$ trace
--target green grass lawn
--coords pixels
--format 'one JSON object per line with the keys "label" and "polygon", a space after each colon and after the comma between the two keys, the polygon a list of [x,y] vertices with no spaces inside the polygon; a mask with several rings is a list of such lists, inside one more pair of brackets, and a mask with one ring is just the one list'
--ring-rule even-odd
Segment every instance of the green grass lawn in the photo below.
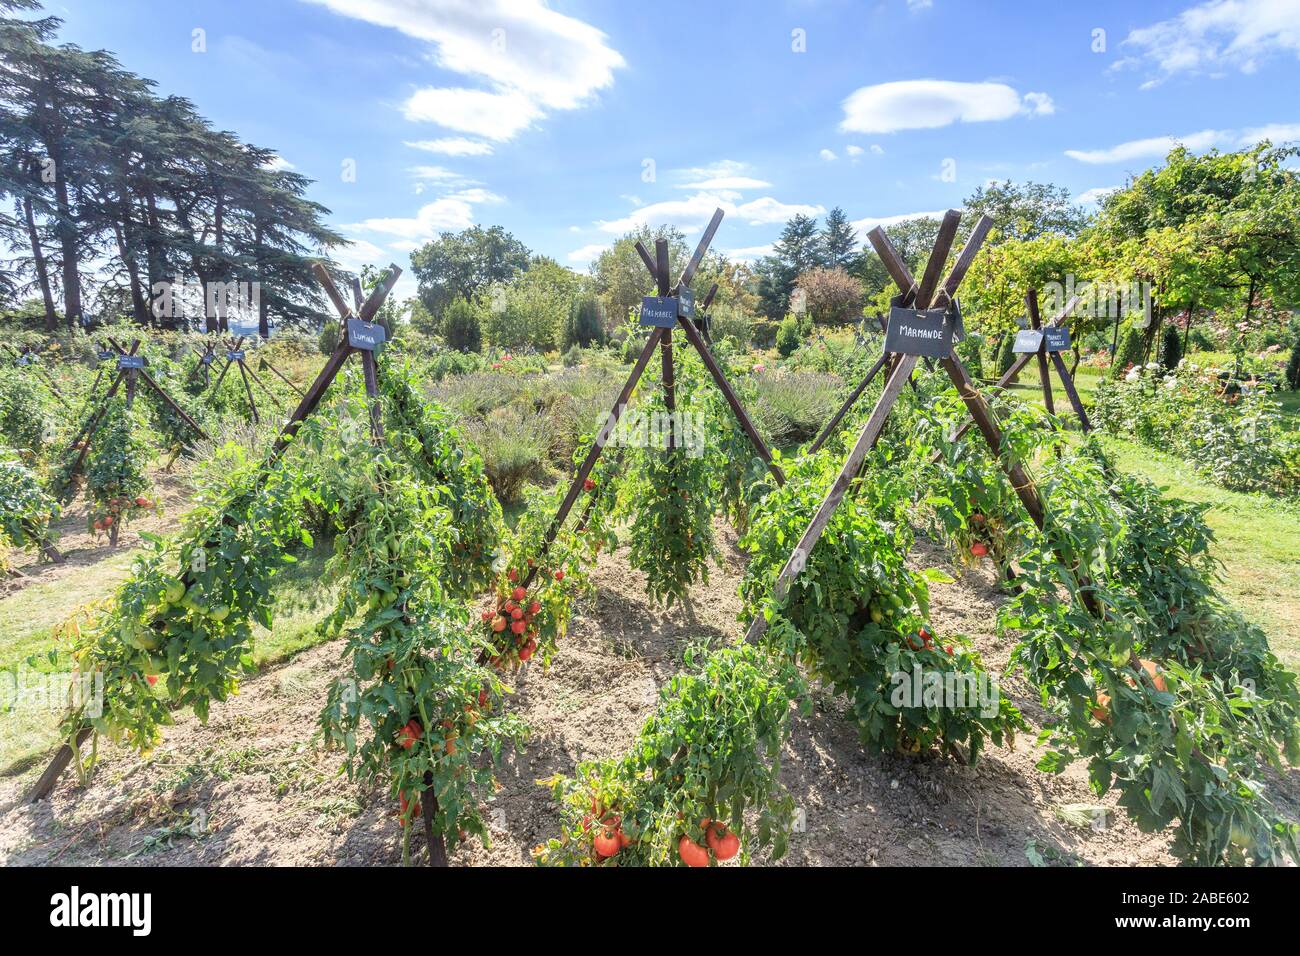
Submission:
{"label": "green grass lawn", "polygon": [[[10,710],[12,680],[31,681],[34,674],[67,669],[64,663],[49,661],[48,652],[57,646],[51,630],[83,605],[106,598],[127,578],[138,549],[125,550],[50,582],[37,583],[0,600],[0,680],[6,681],[0,691],[0,774],[20,770],[56,743],[55,731],[60,709],[32,701]],[[321,641],[316,625],[332,606],[334,592],[321,583],[327,552],[318,549],[286,567],[275,582],[276,618],[273,630],[256,627],[254,659],[259,667],[273,664]]]}

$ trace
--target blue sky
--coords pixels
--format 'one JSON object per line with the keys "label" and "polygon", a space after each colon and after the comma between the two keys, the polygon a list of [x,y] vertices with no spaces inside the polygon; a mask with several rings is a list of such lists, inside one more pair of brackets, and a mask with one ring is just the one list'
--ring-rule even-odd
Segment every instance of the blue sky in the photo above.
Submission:
{"label": "blue sky", "polygon": [[46,7],[66,20],[61,39],[116,52],[127,68],[158,81],[160,93],[187,95],[214,124],[278,151],[284,162],[315,180],[310,196],[332,209],[332,223],[356,242],[337,256],[346,265],[394,261],[406,268],[408,251],[444,230],[499,222],[533,248],[581,271],[599,250],[638,222],[673,222],[691,236],[719,204],[729,212],[713,246],[743,259],[762,255],[790,214],[841,207],[860,225],[948,208],[990,179],[1050,181],[1086,199],[1159,161],[1174,137],[1195,148],[1234,148],[1264,131],[1279,140],[1300,139],[1300,0],[1230,0],[1062,3],[953,0],[790,0],[786,2],[573,0],[62,0]]}

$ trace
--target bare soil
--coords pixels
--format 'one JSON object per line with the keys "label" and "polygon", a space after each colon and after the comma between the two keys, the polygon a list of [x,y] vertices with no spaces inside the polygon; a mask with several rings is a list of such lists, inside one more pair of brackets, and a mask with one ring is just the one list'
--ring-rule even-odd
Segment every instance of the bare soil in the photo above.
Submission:
{"label": "bare soil", "polygon": [[[340,775],[338,754],[322,752],[311,740],[330,679],[340,668],[341,641],[320,645],[249,680],[235,699],[215,708],[207,726],[183,713],[148,759],[110,746],[86,790],[68,773],[50,799],[32,807],[20,800],[44,762],[0,783],[0,861],[7,864],[256,865],[395,865],[401,863],[401,837],[394,807],[383,793],[367,792]],[[1095,798],[1081,765],[1051,777],[1034,768],[1041,753],[1030,736],[1009,747],[992,747],[973,768],[935,754],[882,754],[862,750],[842,700],[823,694],[809,719],[795,718],[781,773],[806,821],[781,865],[1171,865],[1168,834],[1142,835],[1116,807],[1113,797]],[[730,529],[722,529],[724,561],[683,605],[666,612],[648,602],[642,576],[628,566],[625,551],[601,555],[595,574],[598,596],[583,603],[549,671],[533,670],[517,681],[515,705],[534,730],[526,752],[509,756],[499,773],[500,789],[488,803],[493,845],[459,847],[452,865],[530,865],[529,850],[557,832],[558,816],[540,779],[572,769],[578,760],[621,753],[653,707],[656,691],[679,667],[681,650],[692,640],[723,642],[740,637],[738,584],[743,565]],[[992,573],[978,569],[932,589],[935,633],[970,635],[995,671],[1004,666],[1011,646],[995,637],[993,624],[1000,596]],[[1003,684],[1033,724],[1042,720],[1036,694],[1013,678]],[[1276,797],[1293,817],[1300,806],[1300,774],[1275,781]],[[915,554],[915,565],[947,567],[943,554],[923,543]]]}

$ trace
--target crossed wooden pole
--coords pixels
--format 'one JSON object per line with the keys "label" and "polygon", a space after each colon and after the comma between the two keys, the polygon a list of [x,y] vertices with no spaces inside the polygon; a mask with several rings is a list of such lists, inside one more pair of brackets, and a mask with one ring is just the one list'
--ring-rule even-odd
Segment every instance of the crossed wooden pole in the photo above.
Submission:
{"label": "crossed wooden pole", "polygon": [[[238,368],[248,401],[252,419],[255,424],[260,423],[259,411],[251,385],[256,383],[278,408],[283,409],[283,405],[278,398],[247,364],[245,351],[242,347],[247,337],[241,336],[227,341],[225,355],[226,363],[222,368],[207,398],[209,405],[217,394],[224,379],[233,366]],[[267,361],[263,358],[261,362],[262,367],[271,369],[279,377],[294,388],[301,397],[303,393],[294,386]],[[211,363],[202,361],[208,355],[215,355],[215,347],[209,342],[204,357],[200,357],[200,364],[207,368]],[[362,303],[358,302],[356,307],[360,309]]]}
{"label": "crossed wooden pole", "polygon": [[[109,338],[108,342],[117,356],[117,375],[94,411],[81,426],[69,445],[67,452],[77,449],[77,457],[65,477],[68,482],[80,471],[89,450],[90,442],[96,428],[107,412],[109,404],[124,382],[126,386],[126,405],[129,409],[133,404],[139,380],[143,380],[147,386],[200,437],[206,439],[207,435],[198,423],[160,386],[143,365],[143,357],[136,356],[142,340],[134,339],[128,349],[124,349],[114,338]],[[110,545],[116,546],[119,530],[118,525],[115,521],[110,531]]]}
{"label": "crossed wooden pole", "polygon": [[[666,408],[670,414],[676,410],[673,344],[673,328],[654,327],[611,410],[574,477],[542,541],[540,552],[522,585],[530,586],[550,548],[582,491],[585,483],[616,427],[656,348],[661,352],[661,378]],[[784,484],[785,477],[712,354],[703,334],[694,321],[678,314],[677,321],[691,346],[696,350],[754,448],[779,485]],[[667,239],[656,239],[654,257],[639,240],[635,246],[660,296],[678,295],[688,289],[723,218],[723,209],[716,209],[695,250],[675,284],[670,281],[669,252]],[[716,293],[716,282],[703,301],[702,308],[707,309]],[[668,444],[673,451],[678,447],[670,429]],[[581,519],[584,526],[591,511],[590,505]]]}
{"label": "crossed wooden pole", "polygon": [[[944,215],[932,253],[920,281],[916,281],[882,228],[876,227],[867,236],[890,274],[903,293],[897,304],[919,310],[950,306],[957,289],[972,264],[993,222],[987,215],[980,218],[944,282],[938,281],[960,224],[960,213],[950,210]],[[896,361],[883,391],[832,486],[780,572],[774,587],[774,596],[778,602],[784,601],[833,515],[862,468],[868,451],[875,445],[892,408],[920,359],[918,355],[903,355]],[[958,391],[974,423],[1005,470],[1015,492],[1039,529],[1045,526],[1045,513],[1041,497],[1022,464],[1003,454],[1003,435],[985,399],[972,384],[968,372],[952,351],[939,362]],[[767,629],[766,615],[758,613],[745,635],[746,642],[757,640]],[[1093,615],[1102,613],[1086,580],[1080,578],[1079,585],[1085,606]]]}
{"label": "crossed wooden pole", "polygon": [[[315,410],[347,358],[355,351],[346,333],[346,319],[354,316],[364,322],[371,321],[382,305],[401,273],[401,269],[393,264],[388,274],[364,302],[358,302],[355,313],[346,304],[323,267],[318,264],[312,269],[345,319],[345,329],[338,345],[283,427],[262,465],[260,481],[270,474],[270,467],[292,440],[302,424]],[[72,744],[63,743],[25,798],[27,802],[35,802],[47,797],[74,756],[74,747],[80,747],[94,730],[86,725],[78,731]],[[120,365],[118,374],[94,416],[84,425],[78,436],[93,432],[93,426],[103,414],[104,407],[127,377]],[[363,361],[368,357],[367,393],[372,405],[372,423],[378,419],[378,390],[373,372],[374,362],[373,354],[363,351]],[[120,356],[135,355],[140,343],[137,339],[126,352],[110,339]],[[181,577],[187,587],[194,583],[194,571],[186,569]],[[169,401],[143,369],[137,369],[147,382]],[[233,523],[234,519],[227,515],[221,520],[225,523]],[[215,542],[207,541],[204,549],[215,546]],[[427,816],[426,827],[431,827],[431,816]],[[84,456],[84,446],[78,465]],[[183,413],[173,402],[174,409]]]}

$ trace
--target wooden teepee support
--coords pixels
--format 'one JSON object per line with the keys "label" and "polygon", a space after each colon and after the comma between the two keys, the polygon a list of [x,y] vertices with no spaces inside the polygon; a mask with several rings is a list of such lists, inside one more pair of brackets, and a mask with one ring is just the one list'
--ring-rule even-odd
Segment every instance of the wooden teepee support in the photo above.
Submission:
{"label": "wooden teepee support", "polygon": [[[260,414],[252,388],[252,384],[258,385],[278,408],[284,408],[275,395],[247,364],[247,353],[243,347],[246,337],[241,336],[227,341],[224,356],[226,361],[209,393],[207,400],[209,404],[216,395],[225,377],[232,367],[237,367],[246,392],[252,419],[255,424],[260,423]],[[200,360],[200,365],[205,366],[205,376],[210,362],[205,363],[203,359],[210,355],[216,355],[213,346],[209,343],[208,350]],[[263,368],[271,367],[269,362],[262,358],[261,364]],[[288,382],[284,376],[272,368],[281,379]],[[302,396],[302,391],[289,384]],[[327,272],[324,278],[329,279]]]}
{"label": "wooden teepee support", "polygon": [[[382,435],[382,427],[379,423],[378,391],[374,373],[374,352],[354,347],[348,334],[344,334],[323,368],[285,425],[262,465],[262,474],[266,474],[306,419],[314,412],[323,396],[349,356],[359,351],[366,370],[366,390],[371,402],[372,433],[377,441]],[[361,323],[360,331],[363,335],[402,272],[395,264],[389,273],[354,314],[343,301],[324,267],[317,264],[312,269],[344,317],[345,333],[349,319]],[[96,413],[82,428],[82,433],[91,433],[106,404],[126,380],[129,392],[134,392],[134,374],[142,374],[152,387],[159,388],[136,362],[123,363],[123,358],[134,357],[140,342],[135,340],[128,351],[109,340],[118,353],[118,374]],[[25,797],[26,802],[35,802],[47,797],[74,756],[73,745],[66,743],[60,747],[43,773]],[[79,748],[93,731],[90,727],[83,727],[75,736],[74,745]],[[194,584],[192,573],[187,570],[181,575],[187,586]]]}
{"label": "wooden teepee support", "polygon": [[[81,426],[69,445],[67,453],[77,449],[77,457],[65,477],[69,482],[81,469],[97,426],[107,412],[109,403],[122,385],[126,384],[126,404],[129,409],[133,404],[139,380],[143,380],[146,385],[201,438],[209,438],[200,425],[162,388],[146,369],[144,357],[137,354],[142,340],[134,339],[128,349],[124,349],[115,339],[109,338],[108,342],[116,356],[116,366],[117,374],[109,388],[92,413]],[[116,546],[119,529],[116,521],[110,532],[110,544]]]}
{"label": "wooden teepee support", "polygon": [[[987,215],[980,218],[944,282],[938,281],[959,226],[960,214],[952,209],[945,214],[922,278],[917,283],[881,227],[874,228],[867,236],[902,293],[899,309],[949,308],[957,289],[971,265],[993,223]],[[892,408],[921,356],[904,353],[895,364],[883,391],[833,484],[780,572],[773,589],[776,600],[784,601],[833,515],[861,469],[869,450],[875,445]],[[1010,482],[1034,523],[1041,529],[1045,523],[1045,512],[1040,494],[1022,465],[1003,454],[1003,436],[985,399],[972,384],[968,372],[954,353],[950,352],[939,361],[965,403],[973,421],[1005,469]],[[1086,581],[1079,578],[1083,600],[1089,612],[1098,615],[1102,612]],[[745,635],[747,641],[757,640],[767,628],[766,615],[758,614]],[[891,323],[899,313],[891,313]]]}
{"label": "wooden teepee support", "polygon": [[[676,322],[700,357],[759,456],[765,463],[778,485],[784,484],[785,477],[713,356],[701,330],[692,316],[683,316],[679,300],[690,296],[689,287],[724,215],[723,210],[717,209],[676,283],[670,281],[668,240],[656,240],[654,257],[639,240],[636,248],[661,298],[668,298],[676,312]],[[619,395],[573,480],[546,532],[538,555],[522,586],[529,586],[583,489],[584,485],[617,425],[656,348],[661,352],[661,380],[667,409],[671,414],[676,409],[672,328],[656,326],[651,333]],[[702,302],[706,309],[716,292],[716,283]],[[675,438],[670,432],[669,448],[676,449]],[[589,507],[581,520],[584,524],[590,512]]]}

